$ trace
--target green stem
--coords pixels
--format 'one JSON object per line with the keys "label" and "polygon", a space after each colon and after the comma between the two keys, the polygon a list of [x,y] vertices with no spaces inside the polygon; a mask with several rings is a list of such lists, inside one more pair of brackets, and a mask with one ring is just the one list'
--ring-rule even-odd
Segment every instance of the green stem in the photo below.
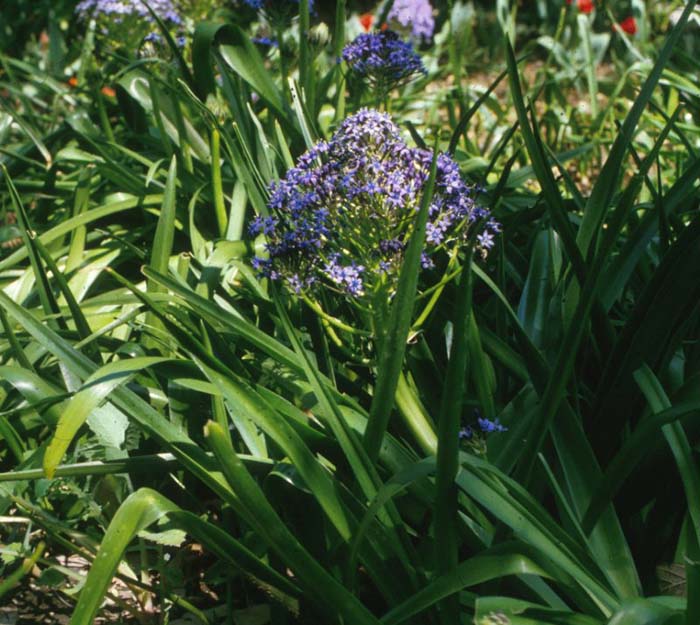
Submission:
{"label": "green stem", "polygon": [[316,116],[313,115],[313,89],[311,83],[313,79],[312,56],[309,44],[309,30],[310,26],[309,5],[308,0],[299,0],[299,80],[303,99],[306,104],[308,110],[312,112],[312,118]]}
{"label": "green stem", "polygon": [[462,68],[458,56],[457,42],[456,35],[454,31],[453,17],[454,9],[454,0],[448,0],[448,6],[449,44],[448,53],[452,70],[455,86],[460,104],[463,102],[463,96],[461,83],[462,73]]}
{"label": "green stem", "polygon": [[461,269],[454,271],[449,270],[455,265],[457,256],[456,251],[451,257],[447,268],[443,277],[439,282],[428,289],[416,298],[418,300],[432,292],[432,296],[412,326],[412,332],[418,331],[436,305],[444,289],[444,287],[460,274]]}
{"label": "green stem", "polygon": [[29,557],[24,559],[21,565],[4,579],[0,583],[0,598],[17,586],[26,575],[30,572],[45,549],[46,545],[44,541],[40,541],[37,546]]}
{"label": "green stem", "polygon": [[[337,0],[336,5],[336,19],[333,40],[333,50],[335,59],[339,59],[345,44],[346,0]],[[340,63],[338,63],[336,69],[336,101],[334,121],[338,122],[345,117],[345,76]]]}
{"label": "green stem", "polygon": [[286,56],[283,47],[283,39],[284,31],[281,26],[278,26],[275,31],[278,44],[278,51],[280,63],[280,71],[282,82],[282,89],[288,101],[291,101],[291,95],[289,89],[289,69]]}
{"label": "green stem", "polygon": [[104,97],[99,90],[95,92],[95,98],[98,108],[98,113],[101,125],[107,139],[111,143],[115,143],[115,138],[104,103]]}
{"label": "green stem", "polygon": [[332,316],[325,312],[319,304],[303,293],[300,298],[320,317],[330,325],[344,331],[355,335],[366,336],[370,336],[369,332],[357,329],[344,323],[335,317]]}
{"label": "green stem", "polygon": [[219,234],[222,239],[226,236],[228,221],[225,206],[222,180],[220,156],[220,133],[215,127],[211,133],[211,170],[212,188],[215,212]]}

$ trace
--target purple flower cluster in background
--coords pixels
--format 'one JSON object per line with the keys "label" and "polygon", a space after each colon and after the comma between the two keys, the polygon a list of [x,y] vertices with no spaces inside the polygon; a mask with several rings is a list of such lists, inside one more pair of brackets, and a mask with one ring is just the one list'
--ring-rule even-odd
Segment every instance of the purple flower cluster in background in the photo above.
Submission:
{"label": "purple flower cluster in background", "polygon": [[[244,4],[257,11],[263,11],[266,17],[272,21],[288,21],[294,14],[298,14],[299,8],[299,0],[243,0]],[[312,13],[314,9],[314,0],[308,0],[309,8],[309,12]]]}
{"label": "purple flower cluster in background", "polygon": [[435,21],[433,15],[433,8],[428,0],[395,0],[387,17],[388,22],[391,26],[398,25],[403,28],[410,29],[412,37],[416,39],[428,39],[432,38],[435,27]]}
{"label": "purple flower cluster in background", "polygon": [[[370,294],[381,284],[393,291],[406,247],[411,235],[432,161],[432,151],[407,146],[390,116],[371,109],[363,109],[345,120],[329,141],[321,141],[300,157],[296,166],[289,170],[283,179],[272,185],[269,203],[270,216],[254,218],[250,226],[250,235],[265,235],[268,257],[256,257],[252,263],[260,276],[285,283],[297,292],[323,285],[355,299]],[[458,166],[448,154],[439,154],[437,162],[437,180],[431,204],[423,258],[423,267],[432,266],[431,255],[439,249],[449,250],[464,244],[470,231],[469,224],[476,222],[489,233],[499,229],[486,210],[476,205],[472,190],[461,178]]]}
{"label": "purple flower cluster in background", "polygon": [[[107,17],[113,19],[117,22],[128,16],[135,16],[141,18],[152,24],[155,20],[145,4],[139,0],[83,0],[77,4],[75,11],[82,18],[91,17]],[[181,26],[183,21],[175,6],[171,0],[148,0],[148,4],[156,15],[165,23],[170,26]]]}
{"label": "purple flower cluster in background", "polygon": [[347,62],[353,74],[365,80],[373,87],[384,94],[393,88],[403,85],[421,74],[427,73],[419,55],[415,51],[410,43],[401,40],[398,34],[390,30],[373,33],[365,33],[361,34],[343,48],[342,59]]}

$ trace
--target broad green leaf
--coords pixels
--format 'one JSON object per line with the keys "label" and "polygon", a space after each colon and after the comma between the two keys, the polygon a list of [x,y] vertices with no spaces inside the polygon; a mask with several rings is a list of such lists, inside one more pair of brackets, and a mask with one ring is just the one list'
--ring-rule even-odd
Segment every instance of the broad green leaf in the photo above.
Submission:
{"label": "broad green leaf", "polygon": [[[129,381],[134,374],[142,369],[164,361],[167,359],[155,357],[143,357],[118,361],[105,365],[88,377],[82,387],[70,400],[61,415],[50,443],[45,452],[43,464],[45,473],[48,478],[52,478],[65,453],[80,428],[90,416],[93,411],[111,394],[116,387]],[[114,424],[121,429],[123,435],[126,425],[118,422]],[[109,417],[107,413],[102,413],[102,418]]]}
{"label": "broad green leaf", "polygon": [[647,600],[638,599],[627,603],[621,607],[621,609],[614,614],[607,625],[683,625],[686,623],[682,614],[678,613]]}
{"label": "broad green leaf", "polygon": [[128,545],[136,535],[164,517],[170,518],[174,524],[201,541],[205,548],[211,549],[220,558],[235,566],[239,566],[268,585],[267,589],[273,592],[273,596],[282,593],[298,595],[295,586],[266,565],[260,559],[223,531],[188,512],[183,511],[171,501],[151,489],[143,488],[130,495],[118,509],[109,526],[93,562],[71,618],[70,625],[91,625],[102,602],[107,589]]}
{"label": "broad green leaf", "polygon": [[342,615],[348,622],[359,625],[377,625],[379,621],[359,601],[319,564],[315,558],[302,546],[287,528],[236,454],[218,424],[210,421],[207,425],[205,434],[215,454],[230,485],[235,488],[243,504],[260,523],[262,537],[293,570],[307,593],[315,597],[328,613]]}
{"label": "broad green leaf", "polygon": [[518,553],[518,546],[504,545],[465,561],[448,573],[437,578],[404,603],[393,608],[382,617],[381,622],[385,625],[397,625],[419,614],[445,597],[476,585],[514,575],[530,575],[550,578],[553,574],[532,560],[530,550],[519,548],[525,553]]}
{"label": "broad green leaf", "polygon": [[232,411],[240,411],[279,445],[303,478],[307,486],[314,494],[318,503],[324,510],[343,540],[349,540],[354,520],[348,518],[348,513],[341,501],[337,486],[334,481],[317,460],[292,427],[283,419],[252,389],[232,375],[224,376],[200,363],[200,367],[205,374],[216,386],[227,400]]}
{"label": "broad green leaf", "polygon": [[[457,568],[458,556],[458,539],[456,526],[458,491],[454,482],[459,466],[458,458],[460,441],[459,433],[462,419],[462,407],[469,363],[472,368],[479,366],[471,346],[471,334],[478,331],[473,321],[472,300],[472,254],[470,250],[462,268],[459,282],[457,300],[452,317],[454,331],[442,395],[438,425],[437,467],[435,484],[436,492],[434,512],[436,576],[451,574]],[[457,595],[443,599],[439,610],[441,622],[446,625],[459,620],[459,601]]]}
{"label": "broad green leaf", "polygon": [[580,585],[580,591],[589,597],[603,614],[609,615],[617,605],[617,600],[603,580],[603,575],[589,554],[553,521],[527,491],[492,466],[462,453],[462,469],[455,480],[460,488],[513,530],[516,536],[542,553],[546,553],[549,559]]}
{"label": "broad green leaf", "polygon": [[[697,546],[700,542],[700,471],[694,457],[686,434],[682,424],[676,421],[662,425],[662,432],[673,455],[684,487],[693,534],[688,542],[696,558],[699,550]],[[672,406],[660,382],[648,366],[644,365],[634,373],[634,377],[654,413],[658,413]],[[697,594],[700,590],[697,570],[698,562],[689,560],[688,565],[693,568],[692,574],[688,580],[687,595],[689,599],[686,614],[686,622],[691,623],[700,619],[700,603],[697,599]]]}

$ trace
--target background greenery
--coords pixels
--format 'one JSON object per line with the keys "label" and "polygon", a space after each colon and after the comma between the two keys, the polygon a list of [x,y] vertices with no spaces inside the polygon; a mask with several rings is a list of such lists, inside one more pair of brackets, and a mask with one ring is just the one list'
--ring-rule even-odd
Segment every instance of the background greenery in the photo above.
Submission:
{"label": "background greenery", "polygon": [[[262,27],[252,10],[190,5],[185,47],[166,41],[158,48],[98,32],[72,18],[73,3],[4,3],[0,68],[0,207],[4,220],[0,266],[0,515],[14,520],[2,527],[0,598],[9,597],[35,576],[76,603],[71,624],[91,624],[116,572],[134,594],[115,597],[134,618],[172,620],[184,612],[203,623],[246,623],[248,607],[264,605],[269,623],[692,624],[700,622],[700,480],[697,467],[700,358],[700,222],[698,218],[698,67],[690,2],[672,27],[669,16],[684,3],[600,2],[590,17],[560,2],[436,3],[438,33],[419,48],[430,73],[393,97],[390,112],[410,137],[452,152],[504,229],[489,258],[462,256],[438,265],[447,278],[438,288],[407,261],[404,283],[389,312],[385,351],[374,352],[328,317],[355,322],[341,302],[328,298],[321,317],[298,299],[258,280],[249,262],[263,244],[246,236],[249,218],[266,212],[267,188],[305,149],[363,103],[334,61],[346,40],[362,30],[356,15],[369,7],[338,1],[335,10],[300,16],[283,39],[284,69],[278,51],[250,43]],[[507,426],[509,431],[461,445],[457,433],[478,412]],[[90,574],[60,564],[69,553],[90,562]],[[612,28],[628,14],[638,19],[635,36]],[[395,363],[397,376],[381,374],[382,363]],[[369,421],[380,439],[362,438]]]}

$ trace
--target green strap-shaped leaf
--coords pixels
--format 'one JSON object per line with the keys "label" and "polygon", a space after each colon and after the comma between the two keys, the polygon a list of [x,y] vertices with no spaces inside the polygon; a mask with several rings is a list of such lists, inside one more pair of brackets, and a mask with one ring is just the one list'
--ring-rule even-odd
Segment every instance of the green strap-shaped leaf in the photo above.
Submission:
{"label": "green strap-shaped leaf", "polygon": [[[472,368],[479,365],[470,356],[470,335],[474,330],[472,304],[472,253],[470,249],[460,275],[456,305],[452,317],[454,332],[442,394],[438,427],[438,438],[435,505],[434,510],[436,575],[450,574],[457,567],[459,546],[457,531],[458,509],[458,490],[454,482],[459,466],[458,458],[460,441],[459,432],[461,424],[463,400],[467,382],[468,363],[471,359]],[[454,595],[444,597],[439,610],[441,624],[448,625],[459,620],[460,607],[458,597]]]}
{"label": "green strap-shaped leaf", "polygon": [[578,600],[583,606],[587,596],[595,602],[602,614],[609,616],[618,606],[618,600],[607,586],[603,574],[590,554],[561,529],[530,494],[516,482],[491,465],[467,454],[461,454],[462,468],[456,479],[458,486],[483,506],[500,521],[512,528],[516,536],[542,553],[546,553],[549,559],[579,585],[581,596]]}
{"label": "green strap-shaped leaf", "polygon": [[615,613],[609,621],[607,625],[690,625],[690,622],[686,622],[682,614],[674,611],[669,608],[647,600],[638,599],[625,604],[620,610]]}
{"label": "green strap-shaped leaf", "polygon": [[88,418],[94,409],[102,403],[116,387],[125,383],[137,372],[147,367],[163,362],[168,359],[156,357],[141,357],[111,363],[102,367],[88,378],[81,389],[71,399],[61,415],[53,436],[45,452],[43,465],[46,476],[52,478],[66,451],[80,428]]}
{"label": "green strap-shaped leaf", "polygon": [[256,93],[274,110],[290,129],[295,128],[289,108],[280,91],[276,86],[270,72],[266,69],[264,61],[248,35],[236,25],[207,22],[201,22],[196,27],[193,42],[193,55],[194,77],[198,95],[203,100],[216,89],[216,85],[211,56],[212,51],[216,50],[226,64],[251,86]]}
{"label": "green strap-shaped leaf", "polygon": [[659,437],[659,432],[664,425],[700,415],[700,402],[686,402],[671,407],[649,416],[643,420],[624,443],[621,449],[606,468],[604,474],[599,478],[598,486],[594,488],[594,494],[582,519],[581,525],[584,532],[589,533],[595,524],[604,508],[609,504],[622,487],[627,479],[646,456]]}
{"label": "green strap-shaped leaf", "polygon": [[391,609],[381,620],[383,625],[397,625],[421,613],[442,599],[472,586],[493,580],[499,580],[510,575],[533,575],[551,579],[556,575],[551,566],[549,571],[534,560],[534,550],[525,549],[523,545],[512,546],[505,544],[461,563],[448,573],[439,577],[402,604]]}
{"label": "green strap-shaped leaf", "polygon": [[[698,576],[697,547],[700,542],[700,472],[685,431],[681,423],[674,421],[662,426],[662,431],[677,466],[685,492],[690,520],[688,551],[693,554],[687,553],[689,571],[687,589],[688,602],[686,614],[686,623],[700,622],[700,577]],[[644,364],[633,375],[654,413],[658,413],[672,406],[660,382],[648,365]]]}
{"label": "green strap-shaped leaf", "polygon": [[[159,205],[162,201],[162,195],[148,195],[144,197],[134,197],[124,200],[115,201],[99,206],[74,217],[62,221],[57,225],[39,236],[42,244],[47,245],[71,232],[76,228],[104,218],[113,214],[137,208]],[[0,260],[0,271],[4,271],[15,266],[28,256],[27,248],[23,246],[4,259]]]}
{"label": "green strap-shaped leaf", "polygon": [[190,513],[182,511],[177,505],[155,491],[143,488],[130,495],[118,509],[109,525],[87,577],[69,625],[91,625],[127,546],[139,532],[164,517],[170,517],[175,524],[191,534],[223,560],[241,567],[250,574],[267,583],[274,594],[287,593],[293,596],[299,596],[298,589],[288,580],[273,570],[225,532]]}
{"label": "green strap-shaped leaf", "polygon": [[481,625],[495,625],[504,619],[508,619],[508,625],[604,625],[603,620],[582,614],[542,605],[527,601],[501,596],[482,596],[475,599],[475,622]]}
{"label": "green strap-shaped leaf", "polygon": [[355,625],[378,625],[379,621],[368,609],[337,580],[324,569],[287,528],[262,491],[238,457],[225,434],[219,425],[210,421],[206,426],[205,435],[211,446],[231,487],[235,490],[247,511],[259,521],[261,535],[265,541],[294,572],[306,592],[314,596],[331,615],[342,615],[345,622]]}
{"label": "green strap-shaped leaf", "polygon": [[125,550],[128,545],[138,532],[148,527],[169,512],[177,510],[177,506],[156,492],[149,489],[141,489],[128,497],[116,512],[105,534],[98,552],[92,565],[71,618],[70,625],[92,625],[94,619]]}
{"label": "green strap-shaped leaf", "polygon": [[168,264],[172,251],[174,236],[176,205],[177,159],[173,155],[169,167],[163,199],[151,253],[150,264],[154,271],[162,273],[167,272]]}
{"label": "green strap-shaped leaf", "polygon": [[[136,474],[140,473],[151,474],[175,471],[180,467],[179,462],[171,452],[155,454],[125,457],[120,459],[103,461],[92,461],[60,465],[56,468],[54,477],[77,477],[101,475],[113,475],[121,473]],[[35,480],[45,479],[44,469],[21,469],[14,471],[0,473],[0,482]],[[252,473],[264,477],[274,466],[274,461],[241,454],[240,457]]]}
{"label": "green strap-shaped leaf", "polygon": [[318,462],[313,454],[288,422],[280,417],[269,405],[250,388],[232,376],[225,376],[200,363],[200,367],[205,374],[216,386],[228,401],[232,410],[241,412],[259,427],[278,444],[294,465],[343,539],[349,540],[354,519],[348,518],[348,513],[341,501],[339,492],[330,475]]}
{"label": "green strap-shaped leaf", "polygon": [[[40,260],[40,256],[35,243],[35,235],[31,228],[26,211],[19,195],[4,165],[2,166],[13,207],[16,213],[20,227],[21,236],[33,270],[39,297],[44,314],[50,317],[59,314],[59,308],[52,290],[45,270]],[[65,330],[65,322],[62,317],[58,317],[61,324]]]}
{"label": "green strap-shaped leaf", "polygon": [[[66,399],[69,395],[63,390],[47,382],[33,371],[19,367],[7,366],[0,366],[0,378],[8,382],[31,404],[40,404],[46,407],[38,412],[49,426],[53,426],[58,422],[63,408],[58,403]],[[55,398],[55,402],[45,403]]]}

